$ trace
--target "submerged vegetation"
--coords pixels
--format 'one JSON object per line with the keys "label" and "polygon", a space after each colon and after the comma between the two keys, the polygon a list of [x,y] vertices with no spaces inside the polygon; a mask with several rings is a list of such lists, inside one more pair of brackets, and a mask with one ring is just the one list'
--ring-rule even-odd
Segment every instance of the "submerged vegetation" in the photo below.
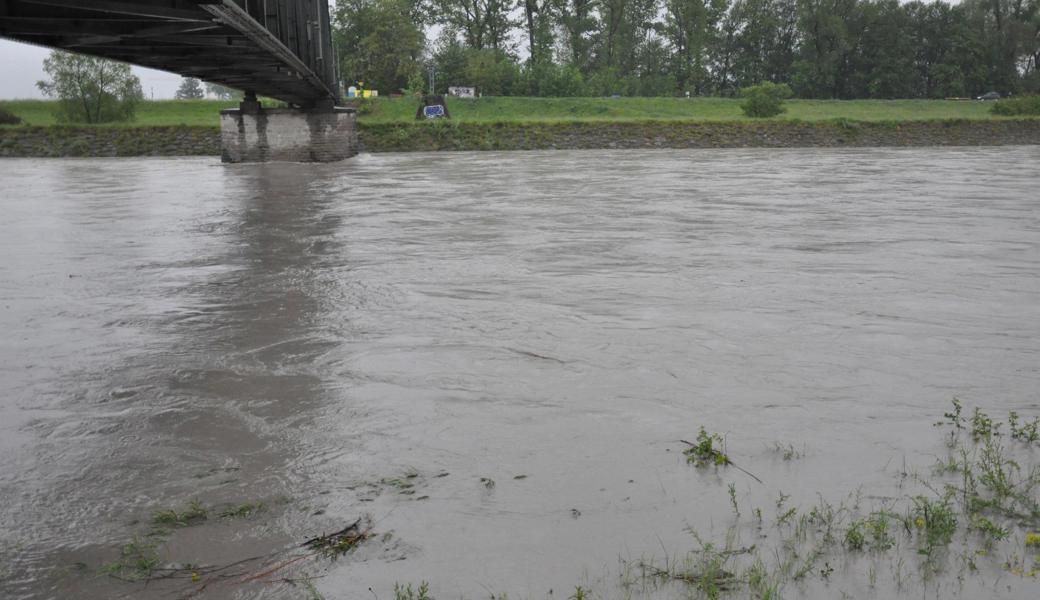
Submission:
{"label": "submerged vegetation", "polygon": [[[607,583],[605,590],[583,581],[568,598],[613,598],[619,587],[623,597],[665,597],[778,599],[800,595],[806,585],[842,581],[877,589],[894,584],[888,594],[903,595],[914,585],[958,581],[999,573],[1018,578],[1040,577],[1040,467],[1035,458],[1040,445],[1040,418],[1026,419],[1012,411],[1003,420],[979,408],[967,408],[956,397],[935,428],[942,430],[945,452],[934,464],[899,468],[893,483],[904,492],[897,496],[866,495],[857,488],[835,501],[821,495],[809,505],[800,505],[782,490],[773,490],[749,473],[762,486],[753,497],[739,492],[736,483],[723,480],[731,468],[740,470],[723,436],[700,426],[694,442],[684,442],[683,461],[699,470],[712,470],[727,495],[732,511],[722,540],[687,527],[695,548],[680,555],[623,560],[618,583]],[[370,518],[360,518],[334,533],[322,534],[288,550],[223,566],[168,563],[161,554],[163,543],[175,529],[202,525],[210,520],[249,517],[265,509],[259,501],[208,508],[196,499],[183,508],[158,510],[151,515],[152,529],[122,546],[116,559],[100,568],[99,573],[129,582],[175,579],[197,591],[212,583],[291,583],[313,598],[322,598],[312,582],[315,573],[304,565],[339,559],[375,537]],[[380,479],[376,487],[400,492],[413,490],[425,481],[419,472],[407,469],[401,476]],[[393,590],[393,600],[432,600],[429,583],[418,584],[396,584]],[[785,461],[805,455],[792,444],[777,443],[769,450]],[[489,476],[478,480],[489,491],[495,484]]]}
{"label": "submerged vegetation", "polygon": [[[698,597],[715,598],[731,594],[736,597],[779,598],[786,585],[814,578],[827,582],[838,565],[854,564],[858,557],[869,558],[868,586],[876,587],[878,560],[887,557],[895,566],[896,585],[900,590],[909,576],[907,563],[917,564],[920,580],[932,581],[953,570],[959,578],[979,571],[984,560],[1011,575],[1030,578],[1040,576],[1040,497],[1040,468],[1035,459],[1038,418],[1028,422],[1012,411],[1003,422],[977,407],[967,416],[961,400],[954,398],[951,409],[936,426],[946,429],[947,454],[927,475],[904,472],[900,475],[919,490],[900,498],[884,499],[880,507],[864,510],[858,489],[836,505],[822,498],[809,508],[789,506],[789,496],[779,492],[773,527],[781,536],[768,547],[736,547],[742,529],[763,530],[762,507],[752,507],[753,521],[743,522],[733,483],[727,487],[734,518],[723,545],[704,542],[697,532],[690,531],[700,547],[682,558],[659,564],[645,559],[635,562],[637,578],[630,571],[622,576],[623,584],[630,586],[650,580],[658,584],[678,582],[689,587]],[[722,445],[722,436],[701,429],[696,442],[684,451],[687,461],[699,467],[732,464]],[[777,444],[776,450],[783,453],[794,446]]]}

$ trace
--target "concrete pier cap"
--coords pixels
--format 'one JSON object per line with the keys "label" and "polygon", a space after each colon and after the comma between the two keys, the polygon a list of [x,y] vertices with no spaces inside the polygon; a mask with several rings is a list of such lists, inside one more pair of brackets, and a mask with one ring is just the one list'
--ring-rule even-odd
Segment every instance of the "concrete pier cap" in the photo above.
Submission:
{"label": "concrete pier cap", "polygon": [[247,97],[237,109],[221,110],[221,134],[222,162],[229,163],[280,161],[297,162],[334,162],[356,155],[358,151],[355,109],[328,105],[312,108],[263,108],[254,98]]}

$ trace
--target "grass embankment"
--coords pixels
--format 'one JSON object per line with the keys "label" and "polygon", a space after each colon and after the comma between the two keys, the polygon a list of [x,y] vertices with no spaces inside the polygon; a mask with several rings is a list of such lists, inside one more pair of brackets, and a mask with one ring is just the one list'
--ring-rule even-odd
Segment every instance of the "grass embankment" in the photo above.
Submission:
{"label": "grass embankment", "polygon": [[[791,100],[782,116],[765,119],[748,118],[742,113],[739,100],[724,98],[490,98],[449,100],[451,120],[417,121],[414,117],[418,102],[413,98],[378,98],[359,103],[359,139],[365,151],[500,150],[646,148],[876,146],[966,146],[1040,143],[1040,118],[1023,116],[1004,117],[991,114],[992,103],[972,101],[922,100]],[[234,101],[143,101],[133,122],[98,125],[61,126],[56,120],[54,101],[26,100],[0,102],[0,106],[23,120],[21,125],[0,126],[0,156],[159,156],[214,155],[220,153],[219,110],[237,105]]]}
{"label": "grass embankment", "polygon": [[[698,121],[718,122],[759,121],[743,116],[738,99],[717,98],[545,98],[490,97],[477,99],[449,99],[449,107],[453,121],[461,123],[541,123],[564,122]],[[771,120],[821,121],[839,119],[868,122],[886,122],[959,119],[980,120],[1000,119],[989,112],[991,103],[971,101],[922,100],[792,100],[787,102],[787,112]],[[133,122],[101,125],[105,127],[192,126],[219,126],[219,110],[237,106],[235,101],[196,100],[192,101],[164,100],[141,102]],[[360,107],[359,122],[375,124],[413,122],[417,105],[414,98],[378,98],[367,101]],[[2,106],[22,119],[25,126],[52,126],[58,124],[54,116],[55,102],[44,100],[0,101]]]}
{"label": "grass embankment", "polygon": [[[625,122],[638,121],[761,121],[743,116],[738,99],[719,98],[530,98],[491,97],[476,99],[449,99],[452,120],[461,123],[598,122],[609,121]],[[990,103],[967,101],[925,100],[792,100],[787,102],[787,112],[771,120],[791,120],[814,121],[841,119],[872,122],[961,119],[995,119],[989,112]],[[389,123],[413,121],[417,104],[411,99],[378,98],[362,106],[360,118],[361,123]]]}
{"label": "grass embankment", "polygon": [[[138,104],[134,121],[96,125],[95,127],[113,127],[201,126],[219,127],[219,110],[237,107],[238,103],[234,101],[192,100],[165,100],[161,101],[146,101]],[[15,100],[11,101],[0,101],[0,106],[22,119],[22,126],[52,126],[59,125],[55,115],[57,101],[43,100]],[[84,126],[79,123],[74,126]]]}

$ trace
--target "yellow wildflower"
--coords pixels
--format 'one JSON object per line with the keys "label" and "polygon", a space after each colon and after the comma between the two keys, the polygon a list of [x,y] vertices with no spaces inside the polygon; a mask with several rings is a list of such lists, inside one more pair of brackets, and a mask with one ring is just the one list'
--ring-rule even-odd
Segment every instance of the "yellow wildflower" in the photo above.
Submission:
{"label": "yellow wildflower", "polygon": [[915,522],[916,528],[921,529],[925,527],[926,522],[924,518],[920,516],[916,518]]}
{"label": "yellow wildflower", "polygon": [[1025,537],[1025,545],[1027,546],[1040,547],[1040,534],[1036,533],[1028,533]]}

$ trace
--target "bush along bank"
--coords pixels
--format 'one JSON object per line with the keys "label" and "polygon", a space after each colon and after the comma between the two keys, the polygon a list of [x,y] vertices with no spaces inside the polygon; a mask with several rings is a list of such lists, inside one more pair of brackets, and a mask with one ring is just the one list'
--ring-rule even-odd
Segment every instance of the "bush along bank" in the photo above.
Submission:
{"label": "bush along bank", "polygon": [[[815,121],[777,120],[718,122],[644,121],[610,122],[490,123],[470,123],[451,121],[359,124],[359,138],[364,152],[587,149],[778,147],[965,146],[1040,145],[1040,119],[1023,119],[872,122],[845,120]],[[142,156],[219,156],[221,152],[219,128],[202,126],[94,127],[17,127],[0,127],[0,157],[119,157]]]}
{"label": "bush along bank", "polygon": [[164,127],[111,127],[33,126],[0,128],[0,157],[120,157],[143,156],[219,156],[221,152],[219,129],[214,127],[180,126]]}
{"label": "bush along bank", "polygon": [[684,122],[668,121],[612,122],[504,123],[495,124],[450,122],[446,121],[410,123],[359,124],[359,136],[363,150],[371,152],[573,149],[704,148],[751,147],[992,146],[997,145],[1040,145],[1040,119],[1024,119],[979,121],[967,120],[885,122],[863,122],[843,120],[809,122],[788,120],[723,122]]}

